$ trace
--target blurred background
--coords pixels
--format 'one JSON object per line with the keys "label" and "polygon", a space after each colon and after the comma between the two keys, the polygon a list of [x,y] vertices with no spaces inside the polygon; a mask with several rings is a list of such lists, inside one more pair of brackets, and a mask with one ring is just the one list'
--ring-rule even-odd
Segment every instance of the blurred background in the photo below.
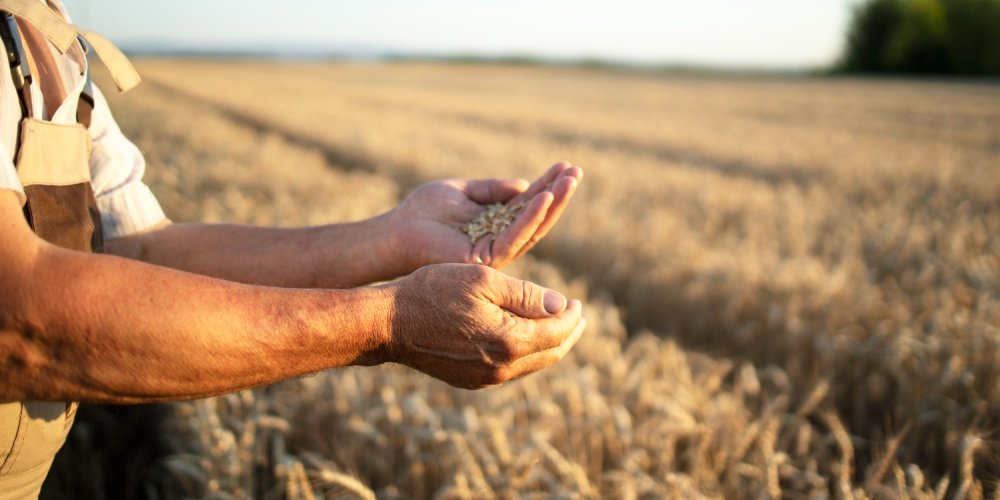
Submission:
{"label": "blurred background", "polygon": [[289,57],[376,59],[390,57],[424,57],[520,60],[526,62],[583,62],[653,66],[802,71],[821,71],[835,68],[849,71],[981,75],[1000,75],[1000,6],[993,0],[812,0],[790,3],[777,0],[681,2],[638,0],[623,8],[611,8],[599,0],[535,2],[520,0],[502,3],[435,0],[418,4],[402,1],[354,3],[307,0],[235,0],[148,2],[129,2],[121,0],[75,0],[67,5],[76,21],[106,35],[133,52],[148,53],[258,55]]}
{"label": "blurred background", "polygon": [[142,149],[149,164],[145,179],[172,220],[299,226],[359,220],[391,209],[417,185],[444,177],[535,176],[560,159],[582,165],[587,175],[562,221],[536,249],[505,272],[584,298],[589,331],[565,360],[544,372],[483,392],[460,391],[400,366],[338,370],[219,398],[147,407],[84,407],[42,494],[56,498],[1000,498],[1000,108],[1000,0],[738,1],[361,2],[233,0],[68,0],[77,23],[105,34],[129,51],[145,81],[137,90],[119,96],[99,69],[97,77],[124,132]]}

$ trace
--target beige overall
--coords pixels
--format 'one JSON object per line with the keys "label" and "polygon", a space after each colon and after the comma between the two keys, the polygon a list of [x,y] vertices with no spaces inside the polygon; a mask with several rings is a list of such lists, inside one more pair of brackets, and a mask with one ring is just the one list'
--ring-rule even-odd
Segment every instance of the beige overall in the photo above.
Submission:
{"label": "beige overall", "polygon": [[[91,148],[89,132],[90,102],[81,98],[82,85],[65,96],[59,108],[70,106],[71,116],[77,116],[80,123],[59,124],[29,116],[23,117],[14,162],[27,199],[24,211],[29,224],[40,238],[65,248],[86,252],[99,251],[102,243],[99,214],[90,183],[89,159]],[[0,499],[36,498],[57,452],[63,444],[73,422],[77,402],[24,401],[20,402],[0,402]],[[0,0],[0,10],[14,14],[19,26],[28,23],[62,54],[71,49],[79,50],[77,36],[84,38],[104,60],[120,89],[126,90],[138,83],[138,76],[125,57],[106,40],[94,34],[77,29],[38,0]],[[51,75],[54,68],[47,68],[43,57],[28,55],[32,63],[33,75]],[[78,56],[86,73],[84,57]],[[46,92],[44,81],[41,89]]]}

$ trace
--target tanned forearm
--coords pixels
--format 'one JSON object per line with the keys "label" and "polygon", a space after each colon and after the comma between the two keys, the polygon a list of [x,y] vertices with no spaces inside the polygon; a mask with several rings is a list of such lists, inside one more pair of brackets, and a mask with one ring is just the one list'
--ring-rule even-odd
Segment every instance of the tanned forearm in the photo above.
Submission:
{"label": "tanned forearm", "polygon": [[92,255],[60,249],[36,239],[22,220],[12,220],[10,211],[0,214],[0,252],[0,354],[0,401],[43,400],[126,403],[198,398],[256,386],[332,367],[371,361],[370,355],[386,342],[392,300],[384,289],[368,288],[345,291],[290,290],[243,285],[177,271],[117,257]]}
{"label": "tanned forearm", "polygon": [[222,224],[170,224],[150,232],[109,241],[105,249],[109,253],[176,269],[238,282],[278,287],[301,288],[347,288],[395,278],[410,271],[399,258],[386,215],[358,222],[305,228],[284,229]]}

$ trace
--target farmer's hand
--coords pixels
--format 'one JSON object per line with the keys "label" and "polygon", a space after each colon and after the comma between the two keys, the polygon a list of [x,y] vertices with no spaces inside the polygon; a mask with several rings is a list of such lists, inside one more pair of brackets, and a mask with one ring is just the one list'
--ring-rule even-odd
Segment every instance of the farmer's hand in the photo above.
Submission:
{"label": "farmer's hand", "polygon": [[[391,214],[394,229],[404,260],[414,269],[432,263],[481,263],[500,269],[529,250],[552,228],[566,207],[583,175],[583,170],[564,161],[552,166],[532,184],[522,179],[446,180],[424,184],[412,192]],[[526,201],[526,206],[515,221],[495,239],[488,234],[473,245],[462,229],[464,224],[478,216],[487,204],[502,203],[512,205]]]}
{"label": "farmer's hand", "polygon": [[547,367],[560,360],[579,339],[586,325],[579,300],[568,301],[560,294],[531,283],[513,278],[484,266],[452,264],[425,266],[408,277],[385,286],[393,296],[395,306],[391,321],[391,338],[384,350],[384,360],[401,363],[458,387],[474,389],[507,381]]}

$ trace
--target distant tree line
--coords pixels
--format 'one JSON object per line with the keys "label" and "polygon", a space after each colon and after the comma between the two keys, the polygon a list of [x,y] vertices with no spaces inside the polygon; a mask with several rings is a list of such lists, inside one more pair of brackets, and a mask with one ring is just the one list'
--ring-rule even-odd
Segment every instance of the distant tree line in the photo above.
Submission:
{"label": "distant tree line", "polygon": [[840,64],[840,69],[848,72],[941,74],[1000,76],[1000,0],[867,0],[855,7],[848,35],[845,53]]}

